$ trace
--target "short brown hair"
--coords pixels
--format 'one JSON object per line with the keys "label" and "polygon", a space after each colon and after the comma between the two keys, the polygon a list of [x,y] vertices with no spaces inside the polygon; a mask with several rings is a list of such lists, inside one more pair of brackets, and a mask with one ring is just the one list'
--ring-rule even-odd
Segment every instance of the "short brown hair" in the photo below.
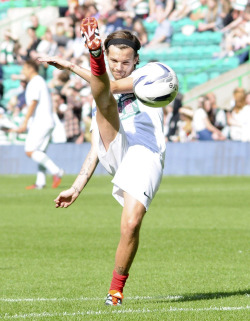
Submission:
{"label": "short brown hair", "polygon": [[39,71],[39,65],[36,63],[37,62],[31,59],[28,59],[23,63],[29,65],[31,67],[37,72]]}
{"label": "short brown hair", "polygon": [[[133,42],[134,46],[133,51],[134,49],[134,57],[139,57],[139,56],[138,52],[141,47],[141,45],[139,39],[132,33],[128,30],[118,30],[108,35],[104,42],[104,46],[107,53],[108,54],[109,53],[108,44],[111,41],[109,40],[118,39],[125,39],[130,41]],[[118,48],[123,49],[131,47],[126,44],[115,44]],[[138,65],[139,63],[139,58],[137,63]]]}

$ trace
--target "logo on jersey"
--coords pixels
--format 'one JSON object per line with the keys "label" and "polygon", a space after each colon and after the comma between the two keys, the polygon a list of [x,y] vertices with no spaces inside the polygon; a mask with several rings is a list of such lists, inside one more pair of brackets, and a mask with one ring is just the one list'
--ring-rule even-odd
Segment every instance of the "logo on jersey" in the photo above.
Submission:
{"label": "logo on jersey", "polygon": [[128,93],[130,94],[121,94],[118,99],[117,102],[118,106],[118,110],[120,117],[121,120],[123,120],[133,116],[139,113],[141,113],[140,112],[136,97],[135,96],[133,93]]}

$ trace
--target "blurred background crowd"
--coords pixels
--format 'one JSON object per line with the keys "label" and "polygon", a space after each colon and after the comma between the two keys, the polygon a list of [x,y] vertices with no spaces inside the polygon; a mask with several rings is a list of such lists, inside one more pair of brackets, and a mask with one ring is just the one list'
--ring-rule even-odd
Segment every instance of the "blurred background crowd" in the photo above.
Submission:
{"label": "blurred background crowd", "polygon": [[[60,56],[89,69],[89,56],[82,39],[80,31],[80,22],[82,18],[92,16],[98,19],[99,26],[102,39],[115,30],[124,29],[132,30],[141,41],[141,66],[149,61],[159,60],[168,64],[177,72],[180,84],[180,92],[172,104],[164,107],[164,124],[166,141],[177,142],[185,142],[199,140],[223,140],[250,141],[250,93],[247,88],[237,87],[231,92],[225,92],[230,102],[226,105],[217,105],[218,98],[214,92],[208,92],[198,97],[194,103],[186,104],[182,95],[192,88],[218,76],[224,72],[245,64],[249,64],[250,26],[250,3],[246,0],[104,0],[65,0],[58,7],[58,16],[51,25],[44,25],[37,14],[32,14],[27,18],[25,31],[28,41],[23,42],[8,28],[4,29],[0,49],[0,144],[23,144],[26,134],[9,133],[8,130],[21,124],[26,112],[25,89],[27,84],[21,73],[23,63],[28,59],[35,59],[42,56]],[[39,73],[45,78],[50,89],[56,126],[52,136],[52,142],[57,143],[69,142],[79,144],[90,141],[91,108],[93,99],[89,85],[82,79],[67,71],[58,70],[50,66],[40,65]],[[217,68],[204,73],[204,64],[208,65],[212,61],[218,61]],[[187,77],[187,71],[193,72],[193,77]],[[184,42],[192,40],[198,45]],[[1,4],[9,2],[1,0]]]}

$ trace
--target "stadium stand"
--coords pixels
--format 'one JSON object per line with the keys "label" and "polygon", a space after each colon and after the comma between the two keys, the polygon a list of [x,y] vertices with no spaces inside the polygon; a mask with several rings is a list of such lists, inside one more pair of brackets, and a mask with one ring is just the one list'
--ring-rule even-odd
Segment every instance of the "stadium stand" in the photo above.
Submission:
{"label": "stadium stand", "polygon": [[[176,72],[179,80],[181,94],[187,95],[195,89],[202,88],[202,90],[197,90],[197,94],[187,101],[192,103],[193,108],[197,108],[194,102],[200,95],[206,94],[211,86],[205,88],[204,86],[212,81],[217,84],[220,77],[233,70],[237,70],[242,62],[239,58],[242,53],[247,55],[250,49],[249,45],[242,49],[229,54],[224,49],[225,34],[220,30],[199,32],[197,28],[197,21],[193,21],[188,16],[176,21],[170,20],[174,31],[170,46],[162,45],[158,45],[155,48],[143,46],[140,51],[140,67],[150,61],[159,60],[173,68]],[[2,22],[5,21],[5,24],[0,23],[0,32],[9,24],[9,13],[17,8],[24,9],[32,9],[23,19],[28,19],[29,15],[40,10],[38,8],[45,9],[51,7],[59,8],[58,13],[60,16],[60,6],[67,10],[70,2],[75,2],[68,0],[2,0],[0,3],[0,15]],[[17,60],[12,63],[2,65],[3,73],[3,78],[2,82],[4,89],[4,94],[0,103],[6,110],[8,102],[11,98],[14,91],[20,87],[20,80],[14,80],[12,76],[20,74],[22,67],[21,62]],[[145,16],[142,21],[148,36],[148,41],[152,40],[158,23],[155,19],[147,19]],[[131,12],[126,15],[126,8],[114,9],[120,20],[121,14],[124,23],[124,28],[126,28],[126,18],[131,16]],[[54,80],[54,67],[49,67],[43,70],[45,76],[48,83]],[[247,73],[244,70],[238,78],[238,85],[242,86],[242,75]],[[96,5],[100,7],[104,6],[103,1],[93,1]],[[102,13],[105,18],[104,21],[110,16],[109,12]],[[82,4],[86,2],[78,0]],[[71,33],[70,28],[66,32]],[[72,21],[74,26],[76,21]],[[17,18],[22,19],[22,17]]]}
{"label": "stadium stand", "polygon": [[68,1],[66,0],[1,0],[0,5],[1,11],[3,11],[7,13],[8,9],[13,8],[33,7],[43,7],[50,6],[67,7],[68,5]]}
{"label": "stadium stand", "polygon": [[[179,79],[180,80],[186,79],[185,87],[183,81],[180,81],[180,89],[184,93],[198,85],[202,84],[209,80],[214,78],[227,71],[237,67],[239,64],[237,57],[231,57],[223,59],[217,59],[221,52],[222,33],[210,31],[200,32],[195,31],[190,35],[186,35],[182,33],[181,28],[186,25],[195,25],[191,19],[186,18],[176,22],[172,22],[175,32],[172,39],[170,48],[157,48],[157,59],[162,61],[171,67],[175,70]],[[141,65],[145,65],[146,63],[155,59],[156,58],[155,49],[147,48],[142,48],[140,53]],[[152,36],[157,25],[155,21],[150,23],[145,20],[144,25],[149,35],[149,40]]]}

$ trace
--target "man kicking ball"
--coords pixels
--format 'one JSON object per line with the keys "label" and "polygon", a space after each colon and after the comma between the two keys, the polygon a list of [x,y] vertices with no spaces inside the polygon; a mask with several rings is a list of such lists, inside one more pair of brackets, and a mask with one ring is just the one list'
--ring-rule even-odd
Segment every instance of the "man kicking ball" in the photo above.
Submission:
{"label": "man kicking ball", "polygon": [[[93,109],[92,128],[93,143],[79,174],[71,187],[63,192],[55,199],[56,207],[65,208],[72,204],[80,194],[91,177],[99,160],[113,178],[113,196],[123,207],[121,218],[121,234],[115,257],[115,263],[112,280],[106,300],[106,305],[122,305],[123,291],[128,276],[130,268],[136,254],[139,243],[139,233],[143,218],[159,187],[162,177],[165,154],[165,140],[163,130],[163,113],[162,108],[149,108],[137,100],[133,92],[133,79],[137,74],[136,66],[139,60],[138,50],[140,49],[140,43],[136,36],[129,31],[123,30],[117,31],[109,35],[105,40],[103,49],[98,30],[97,21],[91,17],[82,20],[81,31],[90,53],[90,61],[91,71],[77,66],[58,57],[40,58],[40,62],[46,62],[60,69],[67,69],[75,73],[90,83],[92,92],[96,105]],[[115,80],[111,82],[108,76],[104,60],[104,49],[110,70]]]}

